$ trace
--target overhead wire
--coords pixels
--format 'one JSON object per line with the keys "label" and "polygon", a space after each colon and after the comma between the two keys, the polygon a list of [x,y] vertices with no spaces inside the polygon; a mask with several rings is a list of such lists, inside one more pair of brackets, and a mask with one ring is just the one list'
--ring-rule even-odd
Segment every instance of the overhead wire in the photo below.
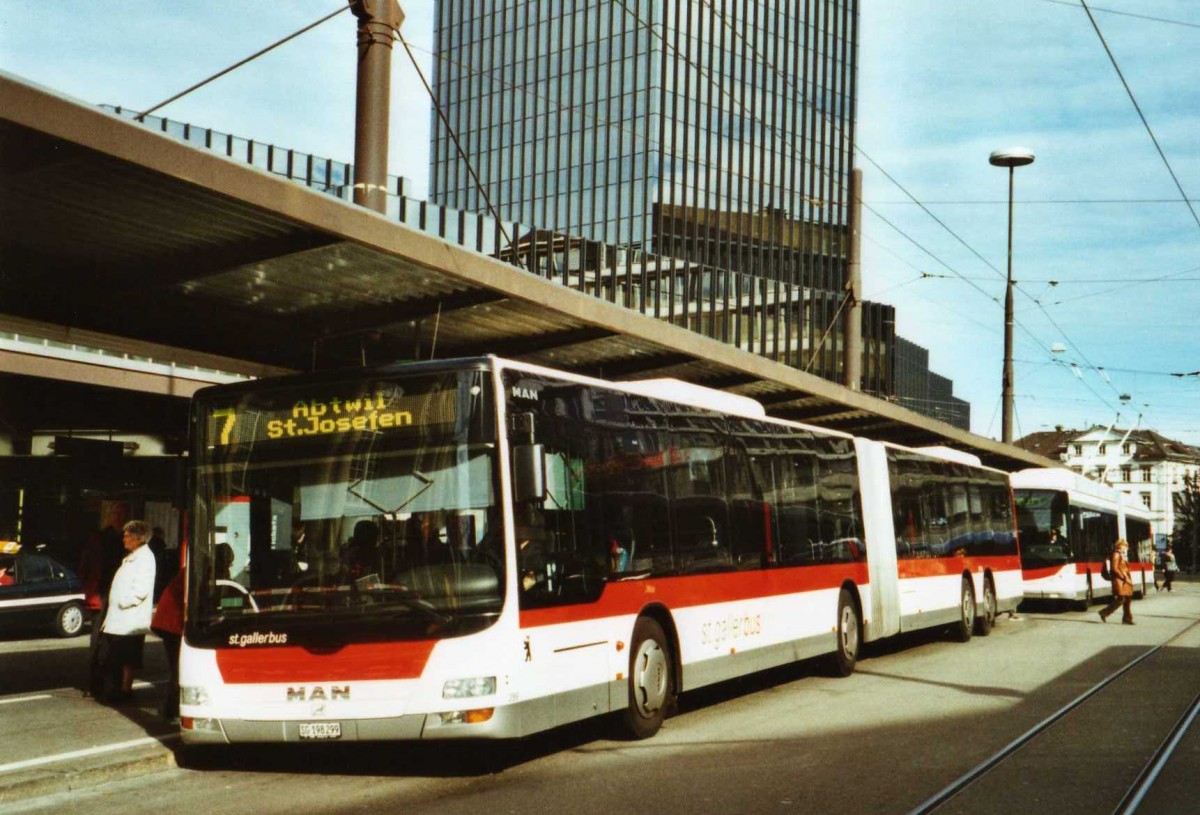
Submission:
{"label": "overhead wire", "polygon": [[[1162,23],[1194,28],[1200,28],[1200,23],[1195,23],[1169,18],[1158,17],[1119,10],[1092,6],[1092,10],[1112,15],[1116,15]],[[1073,0],[1042,0],[1046,2],[1073,8],[1078,8],[1078,3]]]}
{"label": "overhead wire", "polygon": [[514,237],[510,235],[477,173],[473,163],[466,154],[455,130],[427,79],[406,39],[398,29],[394,33],[394,37],[402,44],[411,63],[428,95],[431,102],[456,149],[460,158],[466,166],[473,181],[488,210],[508,245],[514,263],[521,268],[525,268],[518,253]]}
{"label": "overhead wire", "polygon": [[1170,162],[1160,144],[1142,110],[1112,51],[1086,1],[1079,0],[1080,4],[1087,14],[1088,18],[1141,121],[1153,144],[1177,189],[1183,202],[1187,207],[1199,229],[1200,227],[1200,216],[1185,192]]}
{"label": "overhead wire", "polygon": [[258,58],[340,14],[350,9],[349,4],[342,6],[333,12],[294,32],[224,69],[135,115],[133,119],[142,123],[146,116],[202,87]]}

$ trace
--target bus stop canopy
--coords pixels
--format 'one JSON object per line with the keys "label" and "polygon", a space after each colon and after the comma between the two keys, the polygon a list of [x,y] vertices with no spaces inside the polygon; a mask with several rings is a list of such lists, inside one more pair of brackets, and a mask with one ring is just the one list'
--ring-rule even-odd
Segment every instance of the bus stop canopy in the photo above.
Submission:
{"label": "bus stop canopy", "polygon": [[[0,72],[0,332],[100,347],[129,357],[256,376],[369,362],[492,354],[616,380],[671,377],[744,395],[761,401],[769,414],[910,446],[940,445],[967,451],[1002,469],[1054,465],[1046,458],[968,432],[768,359],[558,284],[246,164],[195,147]],[[1,416],[7,404],[55,401],[87,410],[87,389],[98,385],[156,392],[133,382],[128,373],[88,379],[88,367],[64,368],[0,348]],[[188,396],[199,384],[192,384],[155,393],[160,398]]]}

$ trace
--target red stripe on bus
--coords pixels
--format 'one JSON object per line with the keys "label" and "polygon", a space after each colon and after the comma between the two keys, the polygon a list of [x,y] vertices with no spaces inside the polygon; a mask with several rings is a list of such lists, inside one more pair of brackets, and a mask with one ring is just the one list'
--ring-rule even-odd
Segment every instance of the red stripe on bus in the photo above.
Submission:
{"label": "red stripe on bus", "polygon": [[847,580],[859,585],[869,583],[866,563],[845,563],[839,564],[719,573],[715,574],[620,581],[607,584],[600,598],[595,602],[520,611],[520,626],[526,628],[634,614],[649,604],[661,604],[670,609],[677,609],[835,588]]}
{"label": "red stripe on bus", "polygon": [[965,572],[975,572],[982,568],[989,569],[993,572],[1016,571],[1020,569],[1018,556],[994,556],[992,557],[962,557],[911,559],[902,559],[898,561],[898,575],[900,579],[937,576],[956,575]]}
{"label": "red stripe on bus", "polygon": [[1063,566],[1038,568],[1036,569],[1026,569],[1022,571],[1022,577],[1026,580],[1034,580],[1052,577],[1060,573],[1065,567]]}
{"label": "red stripe on bus", "polygon": [[216,653],[217,666],[225,682],[236,684],[250,684],[296,682],[415,679],[421,677],[436,641],[416,641],[354,644],[326,653],[316,653],[300,647],[229,649],[218,649]]}

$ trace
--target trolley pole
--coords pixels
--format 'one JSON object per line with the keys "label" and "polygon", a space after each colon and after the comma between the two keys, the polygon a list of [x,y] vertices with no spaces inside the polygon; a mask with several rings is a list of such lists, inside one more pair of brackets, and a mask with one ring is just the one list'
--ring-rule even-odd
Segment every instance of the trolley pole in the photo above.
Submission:
{"label": "trolley pole", "polygon": [[392,43],[405,17],[397,0],[351,0],[351,8],[358,20],[357,37],[358,56],[353,197],[354,203],[381,213],[387,210],[387,177],[390,106],[390,86]]}

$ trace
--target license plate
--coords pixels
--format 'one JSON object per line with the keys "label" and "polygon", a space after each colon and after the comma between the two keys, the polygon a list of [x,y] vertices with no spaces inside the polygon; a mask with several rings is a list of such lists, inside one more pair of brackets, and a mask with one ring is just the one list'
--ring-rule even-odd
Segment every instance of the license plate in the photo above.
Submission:
{"label": "license plate", "polygon": [[321,722],[317,723],[299,723],[299,737],[302,739],[337,739],[341,737],[341,727],[340,722]]}

